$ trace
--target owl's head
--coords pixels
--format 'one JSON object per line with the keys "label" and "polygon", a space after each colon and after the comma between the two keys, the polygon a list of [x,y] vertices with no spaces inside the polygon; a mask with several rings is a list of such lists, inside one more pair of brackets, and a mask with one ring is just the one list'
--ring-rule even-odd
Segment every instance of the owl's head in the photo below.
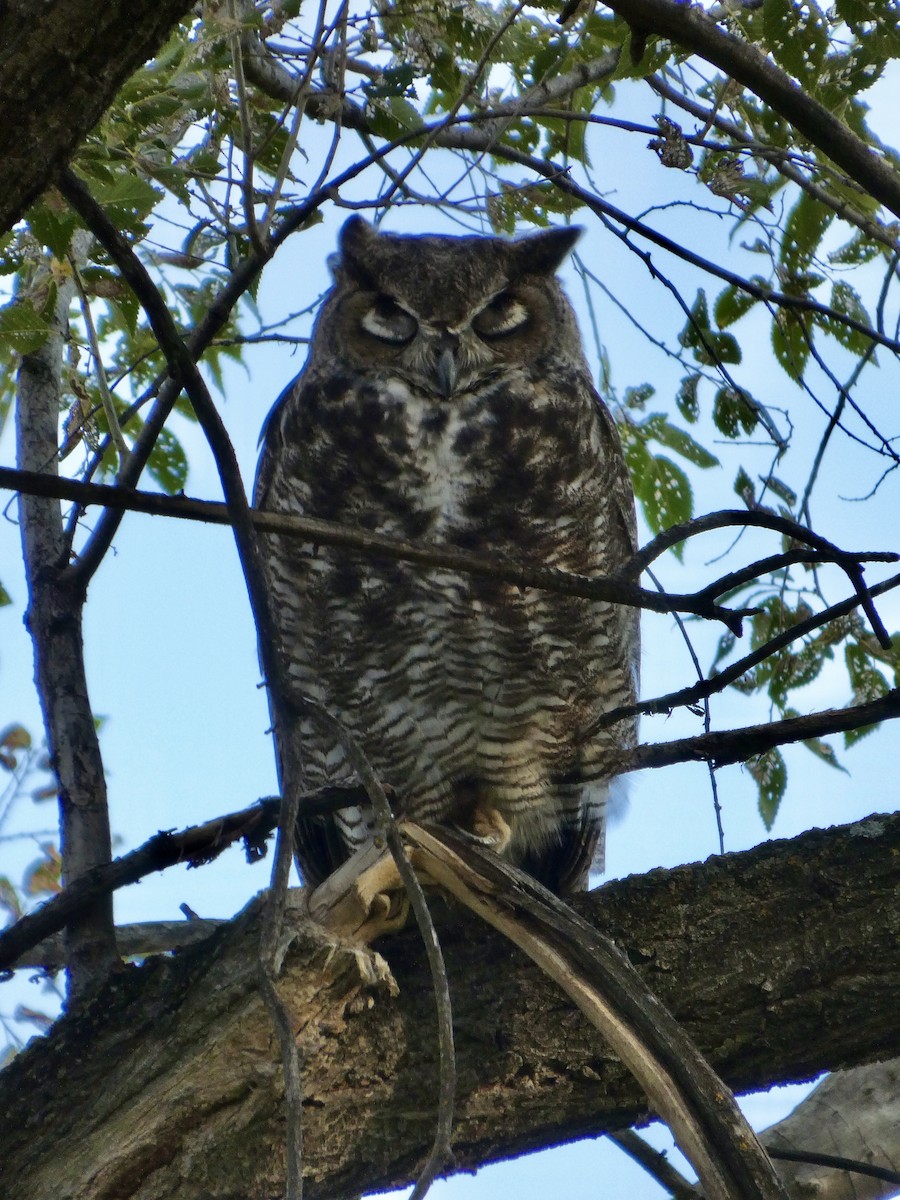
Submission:
{"label": "owl's head", "polygon": [[342,361],[363,372],[391,375],[445,399],[509,370],[525,367],[550,355],[581,358],[580,342],[573,314],[554,274],[582,232],[575,227],[552,229],[511,241],[499,238],[396,235],[378,232],[360,217],[351,217],[342,228],[338,253],[331,260],[335,283],[323,307],[316,334],[330,333],[331,349],[339,345]]}

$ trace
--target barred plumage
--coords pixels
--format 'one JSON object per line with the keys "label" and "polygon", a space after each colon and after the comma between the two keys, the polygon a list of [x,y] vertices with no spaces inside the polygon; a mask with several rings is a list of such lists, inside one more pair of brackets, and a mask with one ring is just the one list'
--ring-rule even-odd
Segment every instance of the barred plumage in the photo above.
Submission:
{"label": "barred plumage", "polygon": [[[358,217],[342,231],[333,287],[322,304],[305,370],[284,392],[266,423],[255,501],[262,508],[319,516],[414,540],[433,541],[584,573],[610,574],[620,569],[634,550],[634,502],[616,430],[589,377],[574,316],[553,272],[574,244],[577,230],[552,230],[511,242],[494,238],[410,237],[377,233]],[[559,893],[582,889],[602,836],[605,800],[616,752],[636,736],[633,722],[625,721],[582,743],[580,735],[600,713],[635,700],[639,635],[635,610],[355,554],[267,534],[266,569],[291,684],[329,709],[360,742],[402,813],[420,820],[452,823],[477,832],[509,826],[504,853]],[[307,791],[355,782],[341,749],[309,726],[292,743],[276,706],[273,716],[282,786]],[[300,816],[297,857],[307,882],[319,882],[371,834],[363,795],[359,807],[328,817]]]}

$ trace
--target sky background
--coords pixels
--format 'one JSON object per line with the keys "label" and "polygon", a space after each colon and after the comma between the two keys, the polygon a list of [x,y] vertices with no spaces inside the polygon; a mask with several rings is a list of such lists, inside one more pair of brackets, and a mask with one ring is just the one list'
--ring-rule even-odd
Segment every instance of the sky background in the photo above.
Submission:
{"label": "sky background", "polygon": [[[265,696],[261,689],[254,631],[230,531],[127,513],[107,559],[92,584],[84,623],[88,678],[95,713],[106,718],[101,734],[118,854],[134,848],[161,829],[178,829],[242,807],[277,791]],[[759,818],[755,785],[740,765],[718,772],[727,851],[743,850],[770,837],[791,838],[807,828],[843,823],[895,807],[895,729],[887,726],[841,757],[849,773],[831,770],[802,748],[788,748],[789,789],[770,836]],[[688,764],[631,777],[627,810],[613,823],[607,838],[607,879],[703,859],[719,847],[706,767]],[[728,208],[687,177],[662,168],[641,137],[601,127],[589,134],[594,172],[603,195],[632,213],[649,208],[652,195],[670,203],[647,219],[673,234],[702,229],[703,253],[749,275],[759,264],[730,235]],[[573,1200],[628,1194],[634,1200],[660,1195],[642,1171],[606,1142],[583,1142],[435,1185],[434,1196],[454,1200],[513,1194],[520,1200],[561,1194]],[[230,917],[267,883],[271,859],[249,868],[237,847],[203,870],[172,869],[116,894],[116,921],[179,919],[182,902],[204,917]],[[882,469],[871,457],[844,441],[827,458],[815,526],[846,549],[897,549],[897,494],[892,479],[866,504],[838,498],[867,493]],[[41,719],[32,681],[31,646],[20,621],[26,598],[14,509],[4,508],[0,522],[0,579],[14,603],[0,612],[0,727],[17,720],[37,734]],[[246,367],[227,367],[222,409],[246,482],[252,487],[260,425],[275,399],[303,364],[303,349],[270,344],[247,350]],[[667,289],[651,283],[644,265],[588,215],[578,214],[587,230],[577,252],[642,322],[673,344],[683,322]],[[305,308],[328,286],[326,261],[347,212],[329,205],[322,224],[292,239],[263,277],[259,309],[270,321]],[[772,359],[764,318],[752,314],[736,330],[746,348],[754,346],[740,372],[740,381],[775,410],[789,407],[797,433],[782,476],[803,480],[824,423],[823,415],[796,391]],[[659,388],[647,411],[671,411],[680,371],[646,341],[617,306],[595,291],[593,305],[617,390],[649,380]],[[694,679],[686,647],[671,618],[645,614],[643,629],[643,696],[657,696]],[[712,560],[729,546],[730,535],[713,535],[692,547],[682,568],[670,557],[658,567],[668,589],[686,592],[727,569]],[[722,469],[692,473],[697,513],[738,505],[731,487],[740,455],[731,445],[716,445]],[[181,420],[178,427],[192,461],[188,494],[219,500],[215,468],[195,428]],[[846,677],[837,663],[796,698],[802,712],[843,704],[849,699]],[[731,694],[712,701],[714,728],[767,720],[767,706]],[[642,740],[667,740],[703,731],[700,718],[683,710],[643,721]],[[395,231],[461,231],[434,209],[406,209],[389,213],[383,227]],[[746,1103],[754,1123],[763,1127],[787,1113],[805,1089],[782,1088]],[[53,808],[22,803],[9,816],[0,833],[5,838],[56,823]],[[0,841],[0,873],[16,878],[36,853],[33,838]],[[41,988],[20,980],[0,993],[0,1014],[7,1018],[20,1001],[47,1008]],[[562,273],[581,320],[592,365],[598,366],[582,284],[571,263]],[[701,276],[657,250],[652,259],[692,298]],[[879,418],[894,399],[875,372],[860,394]],[[777,549],[776,539],[752,535],[737,552],[741,562]],[[898,90],[893,84],[874,96],[876,117],[886,128]],[[694,625],[701,661],[707,666],[718,632]],[[900,601],[890,596],[878,605],[889,629],[900,627]],[[635,91],[638,118],[648,120],[660,104]],[[0,438],[0,462],[14,463],[11,428]],[[758,473],[765,474],[773,454],[762,444],[756,453]],[[839,600],[848,590],[836,576],[829,581],[830,599]],[[723,214],[717,219],[692,211],[691,203]],[[850,357],[835,355],[842,376],[849,372]],[[298,321],[290,332],[308,334],[308,322]],[[707,424],[696,435],[702,442],[714,436]],[[896,420],[884,418],[885,433],[896,433]],[[65,466],[77,470],[77,454]]]}

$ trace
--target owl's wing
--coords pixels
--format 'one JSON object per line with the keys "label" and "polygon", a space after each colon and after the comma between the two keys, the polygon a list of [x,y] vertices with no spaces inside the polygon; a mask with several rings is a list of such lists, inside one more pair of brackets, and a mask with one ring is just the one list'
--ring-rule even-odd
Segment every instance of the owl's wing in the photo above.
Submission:
{"label": "owl's wing", "polygon": [[273,476],[282,457],[284,448],[281,420],[282,413],[285,406],[301,387],[303,375],[293,380],[283,391],[265,418],[260,434],[259,443],[261,450],[253,490],[253,507],[265,508]]}

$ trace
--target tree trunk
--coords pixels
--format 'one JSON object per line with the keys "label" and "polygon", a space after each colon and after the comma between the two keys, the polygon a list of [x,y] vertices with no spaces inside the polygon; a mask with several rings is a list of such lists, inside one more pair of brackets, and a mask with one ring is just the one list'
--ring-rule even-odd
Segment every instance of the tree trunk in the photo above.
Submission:
{"label": "tree trunk", "polygon": [[23,0],[14,0],[0,10],[0,164],[0,232],[6,231],[49,184],[102,115],[125,80],[159,49],[176,21],[193,7],[187,0],[111,0],[99,4],[91,0],[62,0],[37,4]]}
{"label": "tree trunk", "polygon": [[[34,1042],[0,1075],[0,1195],[26,1195],[32,1200],[232,1200],[283,1195],[283,1116],[279,1051],[256,983],[260,909],[257,903],[201,946],[119,971],[88,1010],[63,1017],[48,1037]],[[730,1085],[742,1091],[900,1053],[896,1016],[900,816],[889,816],[709,860],[703,864],[616,881],[576,902],[579,913],[615,938]],[[380,947],[400,988],[395,996],[379,956],[335,943],[297,912],[287,914],[297,934],[286,957],[279,990],[293,1018],[303,1058],[307,1198],[328,1197],[399,1185],[412,1178],[430,1143],[437,1078],[434,1011],[423,950],[413,929],[383,940]],[[454,1148],[460,1168],[633,1123],[644,1115],[644,1102],[630,1079],[564,997],[502,938],[442,904],[436,904],[454,1004],[460,1082]]]}

